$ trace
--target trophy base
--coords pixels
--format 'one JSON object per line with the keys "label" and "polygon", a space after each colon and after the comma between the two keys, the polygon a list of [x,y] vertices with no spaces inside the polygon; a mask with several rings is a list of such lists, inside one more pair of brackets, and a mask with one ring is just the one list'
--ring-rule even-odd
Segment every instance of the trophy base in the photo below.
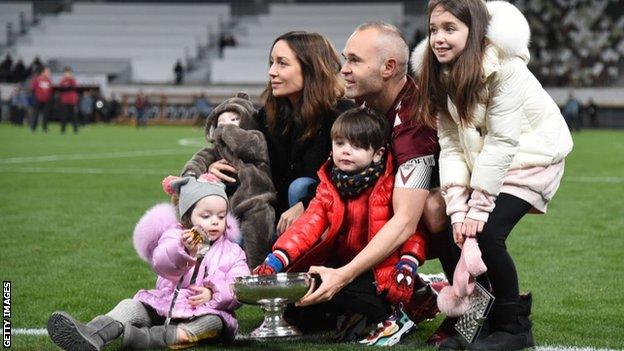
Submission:
{"label": "trophy base", "polygon": [[295,327],[289,324],[283,317],[283,312],[286,306],[284,299],[266,299],[260,301],[261,307],[264,312],[264,319],[261,325],[250,333],[251,337],[256,339],[277,338],[299,337],[303,334]]}

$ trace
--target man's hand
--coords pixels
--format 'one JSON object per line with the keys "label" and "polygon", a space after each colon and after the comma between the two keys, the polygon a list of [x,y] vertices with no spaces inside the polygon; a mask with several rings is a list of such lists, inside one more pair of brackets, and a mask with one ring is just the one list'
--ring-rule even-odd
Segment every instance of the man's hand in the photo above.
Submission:
{"label": "man's hand", "polygon": [[298,202],[290,208],[284,212],[281,216],[277,226],[277,232],[279,236],[295,221],[304,213],[305,209],[302,202]]}
{"label": "man's hand", "polygon": [[352,281],[352,277],[345,274],[340,269],[336,269],[319,266],[312,266],[308,271],[309,274],[315,273],[319,274],[322,282],[320,286],[314,291],[309,291],[300,301],[295,304],[297,306],[307,306],[331,300],[335,294],[339,292],[345,286]]}

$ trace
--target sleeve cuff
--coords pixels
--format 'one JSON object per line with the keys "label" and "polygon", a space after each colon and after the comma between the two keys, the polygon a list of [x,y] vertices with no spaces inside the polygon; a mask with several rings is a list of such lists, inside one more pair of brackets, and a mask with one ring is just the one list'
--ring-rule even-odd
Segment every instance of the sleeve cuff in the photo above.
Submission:
{"label": "sleeve cuff", "polygon": [[487,222],[489,217],[489,212],[483,211],[480,210],[475,208],[471,208],[466,215],[466,217],[476,220],[484,222]]}
{"label": "sleeve cuff", "polygon": [[466,216],[466,212],[460,211],[458,212],[452,213],[450,217],[451,219],[451,224],[459,223],[463,222]]}

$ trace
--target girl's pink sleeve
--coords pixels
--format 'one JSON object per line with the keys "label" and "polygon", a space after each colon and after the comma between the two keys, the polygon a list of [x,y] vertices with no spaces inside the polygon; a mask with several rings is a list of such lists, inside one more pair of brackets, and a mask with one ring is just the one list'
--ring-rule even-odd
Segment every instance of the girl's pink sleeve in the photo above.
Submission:
{"label": "girl's pink sleeve", "polygon": [[224,274],[219,274],[209,278],[204,283],[205,287],[210,288],[212,292],[212,298],[208,304],[211,307],[218,310],[234,310],[241,306],[240,305],[233,293],[232,285],[237,277],[246,276],[251,274],[246,262],[246,256],[242,249],[236,245],[232,245],[237,248],[232,264],[226,272],[218,271]]}
{"label": "girl's pink sleeve", "polygon": [[489,215],[494,209],[495,205],[496,196],[490,195],[478,190],[474,190],[471,195],[468,205],[469,209],[466,217],[480,221],[487,222]]}
{"label": "girl's pink sleeve", "polygon": [[196,260],[187,253],[182,243],[181,236],[182,230],[178,229],[170,229],[162,235],[154,251],[152,259],[152,267],[157,274],[171,281],[177,282],[182,275],[183,275],[195,264]]}
{"label": "girl's pink sleeve", "polygon": [[469,209],[468,201],[469,197],[469,190],[467,187],[456,185],[447,188],[442,192],[446,205],[446,214],[451,217],[451,224],[463,222]]}

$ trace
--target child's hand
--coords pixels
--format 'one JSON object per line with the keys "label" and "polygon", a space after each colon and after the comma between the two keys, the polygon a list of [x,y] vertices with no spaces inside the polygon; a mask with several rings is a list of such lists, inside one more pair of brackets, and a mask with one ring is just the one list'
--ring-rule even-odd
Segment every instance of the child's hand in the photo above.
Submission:
{"label": "child's hand", "polygon": [[462,231],[465,237],[474,237],[478,234],[482,232],[485,222],[466,217],[463,223],[462,227]]}
{"label": "child's hand", "polygon": [[453,236],[454,242],[461,248],[465,239],[463,235],[462,228],[463,223],[461,222],[457,222],[452,224]]}
{"label": "child's hand", "polygon": [[192,230],[185,230],[182,234],[182,241],[184,246],[186,250],[191,256],[195,256],[203,240],[200,236],[196,236],[190,231]]}
{"label": "child's hand", "polygon": [[202,286],[197,286],[191,285],[189,288],[197,293],[197,294],[189,297],[188,300],[190,305],[194,306],[198,306],[208,302],[212,299],[212,291],[208,288],[206,288]]}

